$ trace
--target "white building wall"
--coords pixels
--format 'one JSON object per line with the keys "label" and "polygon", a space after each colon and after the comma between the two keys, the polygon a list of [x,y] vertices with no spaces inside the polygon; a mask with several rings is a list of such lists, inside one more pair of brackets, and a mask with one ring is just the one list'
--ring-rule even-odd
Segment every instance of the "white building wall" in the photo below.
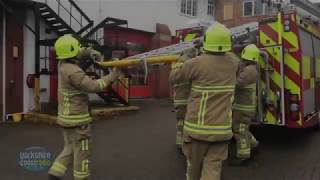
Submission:
{"label": "white building wall", "polygon": [[197,17],[189,17],[184,15],[180,13],[180,0],[89,0],[75,0],[78,4],[84,11],[91,18],[97,23],[101,21],[104,17],[113,17],[121,19],[128,20],[129,27],[131,28],[153,32],[155,32],[156,23],[168,24],[173,36],[175,34],[175,30],[187,27],[188,22],[198,19],[204,21],[214,21],[214,16],[207,16],[207,10],[208,0],[198,0],[198,4]]}
{"label": "white building wall", "polygon": [[[28,88],[25,82],[26,79],[28,74],[34,74],[35,72],[35,35],[30,30],[25,27],[24,28],[24,92],[24,103],[23,107],[24,112],[30,111],[30,110],[34,108],[34,96],[33,89]],[[41,92],[40,101],[43,102],[47,102],[49,101],[50,93],[50,77],[46,75],[41,75],[40,82],[40,88],[44,90],[45,88],[45,91]],[[46,34],[45,32],[45,28],[48,27],[43,23],[41,21],[40,25],[41,29],[40,30],[40,39],[46,39],[46,38],[50,39],[55,37],[54,33],[50,34]],[[33,10],[32,12],[31,10],[27,12],[26,24],[33,28],[35,27],[35,20]],[[40,52],[40,57],[44,57],[45,55],[44,47],[41,47]],[[40,70],[45,67],[44,66],[44,61],[40,61]]]}
{"label": "white building wall", "polygon": [[[24,80],[26,80],[28,74],[31,74],[35,72],[34,70],[35,62],[35,49],[34,51],[35,45],[35,41],[34,39],[35,37],[33,33],[25,27],[24,28]],[[23,108],[24,112],[26,112],[32,109],[34,104],[33,97],[33,89],[28,88],[25,82],[24,84],[24,88],[23,92],[24,102]],[[32,11],[28,11],[30,12],[27,12],[26,24],[27,24],[32,27],[34,27],[34,16]]]}

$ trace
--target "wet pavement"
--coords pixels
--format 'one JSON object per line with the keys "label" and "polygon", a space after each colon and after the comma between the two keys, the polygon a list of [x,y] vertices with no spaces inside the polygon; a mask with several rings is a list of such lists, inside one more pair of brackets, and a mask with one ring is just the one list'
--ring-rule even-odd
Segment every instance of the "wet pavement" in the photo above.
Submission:
{"label": "wet pavement", "polygon": [[[117,117],[111,120],[101,121],[93,124],[92,178],[92,180],[181,180],[185,179],[185,159],[178,151],[175,145],[175,121],[171,103],[167,100],[145,100],[143,101],[135,101],[133,105],[139,105],[142,109],[138,112],[128,114]],[[320,180],[320,132],[311,129],[305,130],[290,130],[279,128],[269,127],[259,128],[253,129],[261,143],[259,153],[248,167],[229,167],[226,162],[223,169],[223,180]],[[25,170],[18,165],[18,161],[19,153],[28,147],[36,146],[44,147],[50,151],[56,156],[62,148],[63,144],[60,130],[54,126],[24,123],[19,124],[0,124],[0,180],[46,180],[46,172],[32,172]],[[71,171],[69,170],[65,180],[72,180]]]}

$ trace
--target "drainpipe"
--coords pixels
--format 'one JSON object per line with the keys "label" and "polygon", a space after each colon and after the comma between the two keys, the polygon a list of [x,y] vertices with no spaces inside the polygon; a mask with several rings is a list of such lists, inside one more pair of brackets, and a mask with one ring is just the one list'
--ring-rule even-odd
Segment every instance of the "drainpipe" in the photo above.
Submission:
{"label": "drainpipe", "polygon": [[37,3],[36,2],[34,7],[35,23],[35,78],[34,97],[34,111],[39,112],[40,110],[40,70],[40,43],[39,45],[40,37],[40,16],[39,7]]}
{"label": "drainpipe", "polygon": [[6,14],[2,7],[2,14],[3,18],[2,20],[3,22],[3,26],[1,28],[3,29],[2,44],[2,52],[3,50],[2,57],[2,69],[3,67],[2,71],[3,75],[2,73],[3,89],[3,95],[2,93],[3,101],[3,107],[2,112],[3,110],[3,115],[2,120],[5,121],[6,121],[6,88],[5,89],[6,81],[6,48]]}

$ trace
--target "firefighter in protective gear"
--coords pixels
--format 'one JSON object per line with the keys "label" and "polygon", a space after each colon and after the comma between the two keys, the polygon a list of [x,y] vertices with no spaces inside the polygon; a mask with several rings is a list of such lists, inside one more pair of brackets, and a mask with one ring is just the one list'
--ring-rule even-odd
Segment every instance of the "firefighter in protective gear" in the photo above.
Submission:
{"label": "firefighter in protective gear", "polygon": [[233,106],[233,128],[234,138],[236,142],[235,158],[232,159],[231,165],[245,165],[250,157],[251,150],[258,147],[258,142],[249,130],[249,126],[251,121],[255,116],[256,112],[256,84],[258,79],[258,75],[257,62],[260,57],[260,50],[253,44],[250,45],[246,46],[242,52],[241,57],[240,70],[237,79],[235,94],[235,100]]}
{"label": "firefighter in protective gear", "polygon": [[[174,108],[175,106],[177,124],[176,125],[177,129],[176,138],[176,144],[181,147],[182,143],[183,131],[183,127],[186,111],[187,103],[191,87],[189,83],[185,82],[181,83],[173,84],[175,93],[174,98]],[[184,62],[195,57],[196,57],[198,52],[196,48],[191,48],[184,51],[176,63],[172,65],[171,70],[170,77],[172,76],[174,77],[180,70]]]}
{"label": "firefighter in protective gear", "polygon": [[231,31],[221,24],[215,23],[213,26],[209,27],[205,34],[203,48],[205,52],[201,55],[193,59],[189,60],[183,64],[179,73],[172,77],[171,80],[174,83],[182,83],[187,82],[192,85],[188,100],[186,117],[184,123],[184,130],[183,128],[184,138],[183,151],[187,159],[187,180],[219,180],[221,176],[222,163],[227,158],[228,150],[228,144],[233,135],[232,130],[232,105],[236,80],[236,74],[238,69],[239,59],[235,54],[231,53]]}
{"label": "firefighter in protective gear", "polygon": [[[85,59],[94,57],[99,58],[100,54],[89,48],[81,48],[78,40],[69,35],[64,35],[55,42],[55,49],[58,61],[58,117],[57,122],[62,128],[64,140],[64,149],[58,156],[49,171],[49,180],[59,180],[64,176],[69,165],[73,164],[73,175],[75,180],[87,180],[90,175],[90,153],[91,149],[90,140],[91,133],[90,124],[92,120],[88,108],[89,100],[88,93],[102,91],[110,84],[117,79],[120,73],[116,70],[109,75],[105,76],[100,79],[96,80],[91,79],[84,71],[82,66]],[[94,54],[99,56],[93,56]]]}

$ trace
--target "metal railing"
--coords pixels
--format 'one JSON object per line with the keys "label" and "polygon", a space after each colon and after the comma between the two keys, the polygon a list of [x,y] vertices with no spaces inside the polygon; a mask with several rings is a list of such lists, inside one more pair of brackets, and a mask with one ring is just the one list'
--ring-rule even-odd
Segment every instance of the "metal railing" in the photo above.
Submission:
{"label": "metal railing", "polygon": [[108,17],[107,17],[98,24],[94,27],[91,27],[89,31],[85,34],[83,36],[84,39],[88,39],[96,41],[99,45],[103,45],[104,43],[104,28],[117,26],[122,25],[126,25],[126,28],[128,24],[126,20],[122,20],[114,18]]}
{"label": "metal railing", "polygon": [[76,3],[74,0],[45,0],[45,4],[46,4],[58,14],[58,16],[62,18],[78,35],[80,35],[85,32],[87,32],[89,28],[93,25],[93,22],[83,11]]}

